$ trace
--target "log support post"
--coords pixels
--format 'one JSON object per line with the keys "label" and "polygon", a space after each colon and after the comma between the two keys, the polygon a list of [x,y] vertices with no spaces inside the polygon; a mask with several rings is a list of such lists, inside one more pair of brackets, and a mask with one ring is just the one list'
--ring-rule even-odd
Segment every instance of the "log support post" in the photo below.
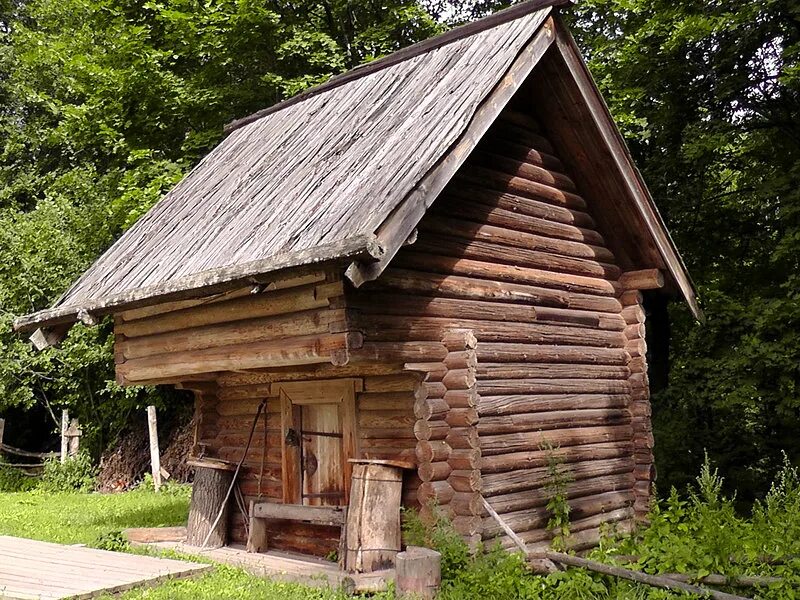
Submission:
{"label": "log support post", "polygon": [[651,421],[651,410],[646,359],[645,322],[645,313],[640,292],[622,294],[621,301],[623,305],[622,314],[626,321],[627,326],[624,331],[626,338],[626,349],[629,355],[631,399],[629,408],[631,412],[634,438],[635,481],[634,486],[634,508],[636,520],[641,521],[645,519],[650,509],[651,489],[655,478],[653,450],[654,442]]}
{"label": "log support post", "polygon": [[421,547],[409,546],[404,552],[400,552],[396,558],[396,589],[398,597],[403,598],[407,597],[425,600],[433,600],[441,583],[441,557],[440,553],[430,549]]}
{"label": "log support post", "polygon": [[207,538],[204,548],[216,548],[224,546],[227,542],[229,506],[227,502],[221,517],[215,524],[215,520],[226,497],[227,491],[232,481],[235,469],[234,465],[220,461],[187,460],[189,465],[195,467],[195,474],[192,490],[187,527],[187,535],[186,544],[192,546],[202,546]]}

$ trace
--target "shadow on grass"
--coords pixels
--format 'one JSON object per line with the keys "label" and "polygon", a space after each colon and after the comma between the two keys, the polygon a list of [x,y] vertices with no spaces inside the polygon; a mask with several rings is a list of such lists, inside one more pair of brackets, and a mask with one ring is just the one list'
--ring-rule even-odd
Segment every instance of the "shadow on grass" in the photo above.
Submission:
{"label": "shadow on grass", "polygon": [[157,506],[133,507],[129,509],[118,509],[104,512],[91,521],[92,525],[117,529],[144,527],[175,526],[185,524],[188,514],[188,506],[186,500],[178,497],[160,502]]}

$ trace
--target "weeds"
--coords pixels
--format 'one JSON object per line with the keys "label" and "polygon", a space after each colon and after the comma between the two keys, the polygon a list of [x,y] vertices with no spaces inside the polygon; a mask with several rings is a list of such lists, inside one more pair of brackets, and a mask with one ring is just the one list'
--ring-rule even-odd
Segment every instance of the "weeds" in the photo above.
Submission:
{"label": "weeds", "polygon": [[88,492],[93,490],[96,482],[97,470],[87,453],[82,452],[62,463],[57,457],[45,460],[43,473],[39,487],[42,491],[50,493],[69,492]]}

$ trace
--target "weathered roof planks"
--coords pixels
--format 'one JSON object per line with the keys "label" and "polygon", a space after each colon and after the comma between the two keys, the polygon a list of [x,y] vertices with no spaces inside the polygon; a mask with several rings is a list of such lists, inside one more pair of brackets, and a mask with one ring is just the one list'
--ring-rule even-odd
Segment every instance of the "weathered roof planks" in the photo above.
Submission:
{"label": "weathered roof planks", "polygon": [[[16,319],[17,331],[51,328],[133,307],[225,291],[273,271],[339,259],[355,284],[378,277],[444,187],[551,45],[563,54],[573,52],[559,35],[550,14],[559,0],[534,0],[359,68],[285,102],[232,124],[229,135],[83,274],[52,308]],[[667,268],[697,315],[693,287],[621,140],[604,131],[605,142],[616,149],[623,174],[655,252],[661,254],[657,264],[644,266]],[[571,77],[585,77],[579,57],[571,57]],[[595,119],[605,108],[595,88],[589,87],[599,108],[591,107]],[[56,329],[38,338],[59,337]]]}

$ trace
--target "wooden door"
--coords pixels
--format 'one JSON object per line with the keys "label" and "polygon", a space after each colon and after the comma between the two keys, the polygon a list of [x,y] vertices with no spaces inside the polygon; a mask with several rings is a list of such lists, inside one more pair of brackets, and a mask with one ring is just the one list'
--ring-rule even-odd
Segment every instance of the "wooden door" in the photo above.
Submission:
{"label": "wooden door", "polygon": [[361,388],[361,379],[280,383],[275,384],[281,397],[283,503],[316,506],[348,505],[352,468],[349,459],[358,457],[356,430],[355,395]]}
{"label": "wooden door", "polygon": [[309,404],[301,407],[301,474],[302,504],[314,506],[339,506],[344,504],[346,483],[344,479],[344,453],[340,404]]}

